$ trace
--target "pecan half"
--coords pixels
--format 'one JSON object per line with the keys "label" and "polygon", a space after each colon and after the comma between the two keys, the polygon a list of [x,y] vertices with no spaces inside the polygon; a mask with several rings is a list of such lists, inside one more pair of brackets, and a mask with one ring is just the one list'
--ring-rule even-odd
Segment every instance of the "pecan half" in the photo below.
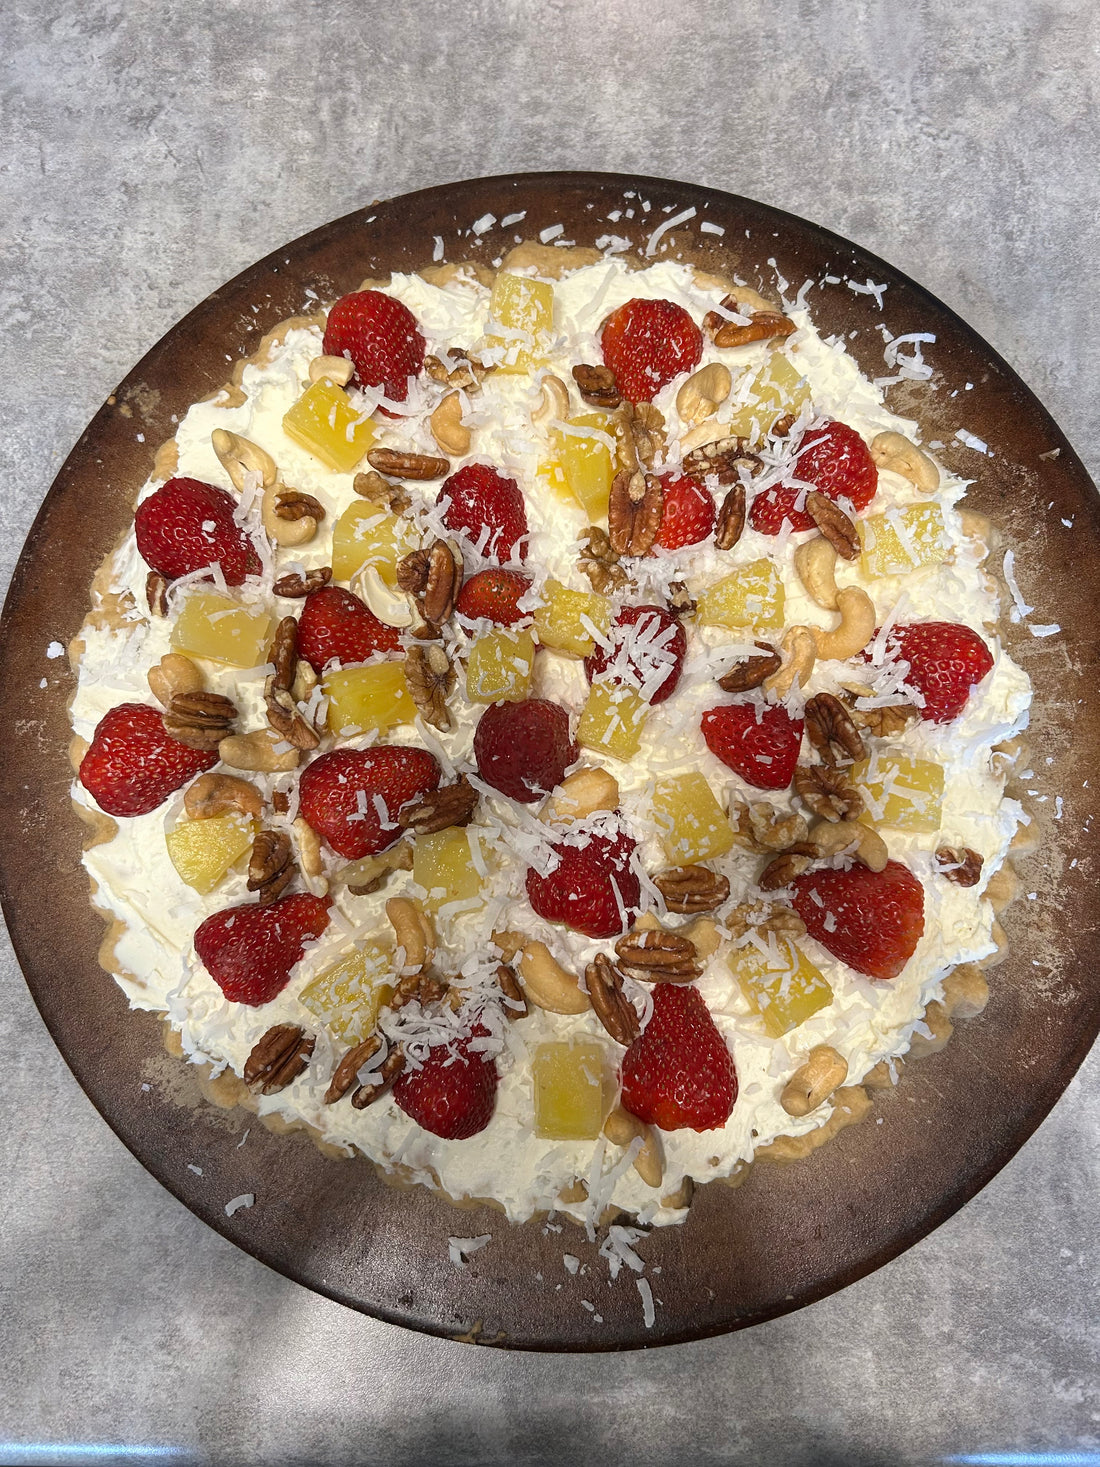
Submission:
{"label": "pecan half", "polygon": [[727,295],[722,302],[723,309],[743,316],[750,315],[750,322],[744,326],[732,321],[716,311],[708,312],[703,319],[703,328],[718,348],[734,347],[779,336],[788,336],[796,330],[795,324],[779,312],[767,311],[750,312],[732,297]]}
{"label": "pecan half", "polygon": [[338,1064],[323,1098],[323,1103],[327,1105],[334,1103],[343,1097],[357,1082],[358,1072],[379,1049],[383,1040],[376,1034],[373,1034],[347,1051]]}
{"label": "pecan half", "polygon": [[826,765],[805,766],[800,764],[796,768],[793,780],[794,790],[804,805],[816,815],[831,822],[857,819],[864,807],[863,797],[857,789],[846,783],[844,775],[839,769]]}
{"label": "pecan half", "polygon": [[680,867],[670,868],[656,874],[653,879],[670,913],[693,914],[715,910],[729,898],[730,884],[728,878],[700,865],[687,865]]}
{"label": "pecan half", "polygon": [[624,588],[629,582],[629,577],[619,564],[619,554],[614,549],[606,532],[601,527],[591,526],[586,529],[578,566],[599,594],[606,595]]}
{"label": "pecan half", "polygon": [[273,591],[277,596],[293,599],[301,599],[328,584],[333,576],[331,567],[323,566],[309,570],[304,576],[298,573],[288,573],[274,582]]}
{"label": "pecan half", "polygon": [[849,711],[838,697],[828,693],[819,693],[807,700],[804,712],[806,731],[812,744],[821,754],[824,761],[831,766],[836,764],[838,750],[853,763],[865,757],[865,746]]}
{"label": "pecan half", "polygon": [[281,619],[277,625],[270,652],[270,659],[276,671],[265,682],[265,702],[268,721],[271,728],[296,749],[309,751],[318,747],[320,740],[318,733],[301,713],[293,691],[299,665],[297,655],[298,622],[294,616],[288,616]]}
{"label": "pecan half", "polygon": [[396,574],[398,587],[408,594],[422,597],[427,585],[430,566],[430,551],[425,547],[407,554],[398,564]]}
{"label": "pecan half", "polygon": [[653,548],[660,528],[663,511],[663,488],[657,476],[623,470],[616,475],[611,488],[608,515],[610,545],[617,554],[638,557],[648,555]]}
{"label": "pecan half", "polygon": [[499,964],[496,970],[496,978],[506,1002],[503,1007],[506,1015],[510,1020],[526,1017],[529,1012],[529,1008],[525,994],[513,970],[504,964]]}
{"label": "pecan half", "polygon": [[961,887],[969,888],[977,884],[981,877],[983,866],[983,857],[971,848],[952,848],[944,846],[936,850],[935,857],[938,873]]}
{"label": "pecan half", "polygon": [[818,491],[811,491],[806,496],[805,507],[820,531],[842,559],[853,560],[860,552],[860,539],[854,523],[835,501]]}
{"label": "pecan half", "polygon": [[718,686],[729,693],[739,693],[761,686],[765,679],[779,670],[782,664],[782,658],[778,651],[768,643],[758,641],[754,644],[764,654],[758,657],[751,656],[737,663],[718,680]]}
{"label": "pecan half", "polygon": [[401,451],[380,447],[371,449],[366,457],[372,468],[383,474],[398,478],[426,481],[444,477],[450,472],[449,460],[440,456]]}
{"label": "pecan half", "polygon": [[698,978],[702,972],[694,942],[680,934],[662,930],[634,931],[620,939],[614,944],[621,971],[627,976],[646,982],[663,982],[686,983]]}
{"label": "pecan half", "polygon": [[455,783],[427,793],[402,808],[396,817],[402,828],[413,831],[417,834],[430,834],[455,826],[466,826],[472,818],[479,796],[464,774]]}
{"label": "pecan half", "polygon": [[599,954],[585,968],[585,979],[593,1009],[608,1034],[621,1045],[629,1046],[641,1031],[636,1011],[623,992],[623,973],[603,954]]}
{"label": "pecan half", "polygon": [[409,507],[411,500],[406,490],[399,484],[392,483],[375,471],[356,474],[352,485],[354,492],[395,514],[401,514]]}
{"label": "pecan half", "polygon": [[453,613],[455,603],[463,581],[463,564],[460,556],[456,556],[444,541],[435,541],[428,553],[428,564],[422,600],[422,610],[425,620],[437,627],[447,621]]}
{"label": "pecan half", "polygon": [[742,467],[753,477],[761,471],[762,463],[758,456],[747,451],[746,440],[735,436],[730,436],[709,444],[702,445],[690,451],[684,458],[681,467],[684,474],[695,479],[707,479],[713,475],[719,485],[730,485],[741,482],[742,477],[740,471]]}
{"label": "pecan half", "polygon": [[250,1088],[258,1086],[261,1094],[270,1095],[284,1089],[306,1069],[315,1047],[315,1037],[306,1035],[298,1025],[282,1024],[270,1028],[253,1047],[245,1063],[244,1082]]}
{"label": "pecan half", "polygon": [[623,401],[607,425],[616,438],[616,464],[618,468],[633,471],[652,468],[658,451],[664,448],[664,417],[652,404]]}
{"label": "pecan half", "polygon": [[388,1055],[381,1068],[379,1081],[370,1085],[360,1085],[352,1095],[351,1103],[354,1109],[360,1110],[367,1107],[382,1095],[392,1082],[405,1068],[405,1055],[400,1047],[395,1047]]}
{"label": "pecan half", "polygon": [[572,368],[572,374],[583,400],[590,405],[608,409],[614,409],[620,406],[622,398],[612,370],[605,366],[595,366],[579,364]]}
{"label": "pecan half", "polygon": [[169,583],[165,577],[156,571],[149,571],[146,580],[146,598],[148,607],[151,614],[162,617],[167,615],[167,595]]}
{"label": "pecan half", "polygon": [[289,837],[283,832],[262,829],[255,837],[249,859],[247,889],[258,893],[258,903],[262,906],[272,903],[280,896],[294,876],[294,865]]}
{"label": "pecan half", "polygon": [[421,716],[426,723],[445,731],[450,729],[451,721],[447,706],[447,699],[455,686],[456,674],[441,643],[433,642],[427,645],[410,647],[406,652],[404,669],[409,692]]}
{"label": "pecan half", "polygon": [[425,371],[433,380],[456,389],[472,392],[479,390],[482,380],[493,368],[470,356],[465,350],[455,347],[446,349],[446,358],[455,365],[449,367],[443,359],[434,355],[426,355],[424,363]]}
{"label": "pecan half", "polygon": [[875,737],[890,738],[901,732],[920,716],[920,711],[915,705],[908,703],[898,703],[863,710],[849,704],[850,716],[858,728]]}
{"label": "pecan half", "polygon": [[746,489],[742,483],[736,483],[730,487],[723,500],[717,514],[715,538],[716,547],[721,550],[730,550],[736,546],[744,531],[746,520]]}
{"label": "pecan half", "polygon": [[807,871],[816,859],[820,859],[820,850],[811,842],[801,842],[794,845],[775,858],[766,866],[757,883],[765,891],[777,890],[787,886],[798,876]]}
{"label": "pecan half", "polygon": [[188,747],[205,750],[215,749],[231,730],[237,715],[237,709],[231,700],[219,694],[203,691],[174,694],[162,718],[164,729],[171,736]]}
{"label": "pecan half", "polygon": [[290,521],[310,517],[319,522],[324,519],[326,512],[323,505],[314,497],[294,489],[283,489],[276,493],[274,511],[277,518]]}

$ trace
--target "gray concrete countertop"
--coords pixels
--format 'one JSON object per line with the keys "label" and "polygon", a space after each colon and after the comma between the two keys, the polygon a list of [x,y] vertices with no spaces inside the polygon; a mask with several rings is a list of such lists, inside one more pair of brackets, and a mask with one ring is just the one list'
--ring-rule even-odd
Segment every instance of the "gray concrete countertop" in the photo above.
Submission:
{"label": "gray concrete countertop", "polygon": [[[0,445],[2,582],[55,472],[92,413],[138,357],[206,293],[276,246],[365,202],[456,178],[531,169],[594,168],[680,178],[746,194],[815,220],[887,257],[956,309],[1010,361],[1045,402],[1098,476],[1095,282],[1100,259],[1097,130],[1100,30],[1089,0],[1008,0],[996,7],[959,0],[696,0],[443,2],[414,9],[345,0],[242,0],[159,7],[132,0],[7,0],[0,13],[0,313],[6,371]],[[539,1463],[600,1457],[608,1463],[914,1464],[969,1461],[1100,1462],[1096,1309],[1100,1059],[1094,1054],[1035,1138],[972,1204],[896,1262],[824,1303],[739,1336],[626,1357],[519,1357],[426,1339],[360,1317],[275,1276],[205,1228],[133,1161],[86,1101],[47,1037],[6,944],[0,959],[0,1034],[6,1059],[0,1132],[0,1462],[80,1462],[91,1445],[114,1445],[100,1460],[241,1463]]]}

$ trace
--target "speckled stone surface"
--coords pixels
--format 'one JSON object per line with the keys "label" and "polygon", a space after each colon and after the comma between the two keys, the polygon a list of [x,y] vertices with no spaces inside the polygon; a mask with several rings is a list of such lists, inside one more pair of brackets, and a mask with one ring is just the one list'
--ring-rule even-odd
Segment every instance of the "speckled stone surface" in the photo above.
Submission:
{"label": "speckled stone surface", "polygon": [[[635,171],[727,188],[809,217],[891,259],[972,322],[1038,392],[1098,476],[1095,282],[1100,261],[1100,177],[1096,171],[1100,28],[1089,3],[827,0],[604,4],[473,0],[407,10],[346,1],[152,7],[129,0],[8,0],[0,12],[0,317],[5,363],[0,468],[5,500],[0,556],[4,584],[45,489],[87,420],[134,361],[201,297],[278,244],[373,199],[465,176],[566,167]],[[215,1463],[363,1463],[720,1462],[864,1467],[971,1460],[974,1453],[1100,1452],[1096,1293],[1100,1064],[1095,1053],[1031,1143],[964,1212],[882,1271],[802,1313],[727,1339],[623,1357],[519,1357],[423,1338],[362,1318],[275,1276],[205,1228],[142,1170],[94,1113],[50,1043],[6,945],[0,963],[4,1125],[0,1127],[0,1462],[85,1460],[72,1444],[116,1444],[108,1459]]]}

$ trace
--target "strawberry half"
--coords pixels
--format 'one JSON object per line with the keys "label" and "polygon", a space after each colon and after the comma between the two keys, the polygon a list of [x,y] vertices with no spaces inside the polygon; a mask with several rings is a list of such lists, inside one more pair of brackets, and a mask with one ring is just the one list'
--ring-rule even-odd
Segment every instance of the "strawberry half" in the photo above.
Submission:
{"label": "strawberry half", "polygon": [[432,754],[417,748],[384,745],[364,750],[335,750],[318,757],[302,771],[299,786],[300,813],[339,855],[354,861],[384,850],[403,834],[396,817],[403,805],[438,786],[441,769]]}
{"label": "strawberry half", "polygon": [[643,1121],[665,1130],[691,1129],[700,1132],[722,1127],[730,1117],[739,1090],[734,1060],[699,991],[693,986],[659,982],[653,990],[654,1009],[647,1026],[627,1050],[622,1060],[622,1105]]}
{"label": "strawberry half", "polygon": [[560,858],[559,866],[548,876],[541,876],[531,868],[526,874],[526,890],[532,909],[548,921],[560,923],[595,940],[618,936],[627,930],[636,915],[640,898],[640,882],[629,864],[637,843],[623,832],[613,838],[591,833],[584,845],[556,843],[553,848]]}
{"label": "strawberry half", "polygon": [[704,738],[711,751],[748,784],[760,789],[783,790],[790,785],[798,759],[804,725],[802,720],[792,719],[782,707],[761,707],[754,703],[734,703],[711,708],[702,715],[701,725]]}
{"label": "strawberry half", "polygon": [[503,626],[511,626],[532,615],[519,608],[518,603],[532,587],[531,579],[519,572],[500,568],[488,568],[477,573],[463,584],[455,604],[457,613],[471,620],[486,619]]}
{"label": "strawberry half", "polygon": [[689,477],[672,474],[660,475],[664,498],[662,516],[656,542],[661,548],[673,550],[703,542],[714,532],[717,512],[713,497],[704,485]]}
{"label": "strawberry half", "polygon": [[344,588],[328,586],[311,593],[305,600],[298,627],[298,654],[308,661],[318,675],[329,662],[336,659],[345,664],[363,663],[375,652],[396,652],[400,650],[399,631],[379,620],[360,598]]}
{"label": "strawberry half", "polygon": [[964,625],[944,622],[929,622],[896,626],[887,639],[888,654],[895,650],[911,665],[905,681],[920,692],[926,701],[920,710],[923,720],[938,723],[950,722],[962,713],[972,688],[992,670],[994,662],[988,647],[979,635]]}
{"label": "strawberry half", "polygon": [[703,341],[701,332],[685,309],[671,301],[634,298],[612,312],[603,323],[600,339],[604,363],[613,371],[620,393],[632,403],[651,402],[661,388],[682,373],[692,371],[701,358]]}
{"label": "strawberry half", "polygon": [[105,813],[118,817],[135,817],[151,812],[196,775],[212,768],[218,761],[218,752],[193,749],[166,733],[161,712],[146,704],[126,703],[109,710],[99,722],[79,770],[79,779]]}
{"label": "strawberry half", "polygon": [[419,1070],[404,1070],[393,1084],[393,1096],[400,1109],[427,1131],[448,1140],[466,1139],[485,1129],[493,1115],[498,1079],[495,1061],[479,1051],[470,1049],[471,1037],[459,1039],[453,1046],[444,1045],[431,1048],[427,1059]]}
{"label": "strawberry half", "polygon": [[198,956],[228,1000],[258,1007],[269,1002],[286,986],[292,969],[302,957],[307,939],[319,937],[328,926],[331,898],[302,893],[282,897],[267,906],[251,904],[234,907],[212,914],[196,929],[194,943]]}
{"label": "strawberry half", "polygon": [[611,650],[598,645],[592,655],[584,659],[584,668],[590,684],[612,667],[626,669],[629,676],[614,674],[611,680],[617,686],[628,685],[643,692],[657,682],[656,689],[649,693],[647,701],[654,707],[670,697],[678,685],[686,652],[686,634],[680,620],[661,606],[625,606],[620,609],[610,630]]}
{"label": "strawberry half", "polygon": [[561,783],[567,769],[577,758],[577,747],[570,736],[569,715],[560,705],[541,699],[528,699],[516,703],[500,702],[489,705],[481,716],[474,733],[473,750],[480,778],[510,798],[522,803],[533,803]]}
{"label": "strawberry half", "polygon": [[369,290],[350,294],[337,301],[330,310],[323,340],[323,354],[349,358],[355,366],[355,380],[360,387],[379,388],[393,401],[402,402],[408,398],[409,378],[418,376],[424,365],[425,342],[415,317],[402,302],[379,291]]}
{"label": "strawberry half", "polygon": [[437,503],[444,508],[443,520],[449,529],[463,536],[487,558],[505,561],[517,559],[525,562],[527,554],[525,539],[529,532],[524,497],[515,480],[503,476],[489,465],[474,463],[465,465],[445,480],[437,497]]}
{"label": "strawberry half", "polygon": [[[833,419],[821,427],[807,430],[805,437],[808,446],[799,452],[791,468],[791,475],[834,500],[847,498],[858,514],[867,508],[877,492],[877,468],[865,442],[855,430]],[[751,526],[761,534],[778,535],[786,519],[795,531],[813,530],[816,523],[807,511],[794,507],[802,490],[777,486],[759,493],[753,500],[750,512]]]}
{"label": "strawberry half", "polygon": [[857,971],[877,980],[891,980],[900,974],[919,943],[924,930],[924,892],[921,883],[905,865],[891,859],[880,874],[854,863],[850,869],[823,869],[808,872],[792,881],[794,908],[801,917],[809,934],[835,957]]}
{"label": "strawberry half", "polygon": [[134,523],[138,552],[149,566],[170,581],[218,563],[228,585],[240,585],[249,574],[260,574],[261,561],[251,538],[234,519],[238,501],[222,489],[191,478],[171,478],[138,506]]}

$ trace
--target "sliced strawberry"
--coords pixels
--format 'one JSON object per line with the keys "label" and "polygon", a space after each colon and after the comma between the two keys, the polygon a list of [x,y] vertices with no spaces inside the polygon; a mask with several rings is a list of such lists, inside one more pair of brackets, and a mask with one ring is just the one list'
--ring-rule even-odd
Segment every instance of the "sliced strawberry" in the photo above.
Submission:
{"label": "sliced strawberry", "polygon": [[705,741],[713,753],[748,784],[760,789],[783,790],[790,785],[798,759],[804,725],[802,720],[792,719],[783,707],[761,707],[754,703],[734,703],[711,708],[703,714],[701,724]]}
{"label": "sliced strawberry", "polygon": [[495,1104],[498,1076],[495,1061],[481,1052],[470,1048],[472,1036],[460,1039],[452,1046],[444,1045],[433,1047],[420,1070],[405,1069],[393,1085],[393,1096],[398,1106],[425,1130],[448,1140],[466,1139],[484,1130],[491,1120]]}
{"label": "sliced strawberry", "polygon": [[330,310],[323,340],[323,354],[348,357],[355,365],[355,380],[361,387],[380,388],[392,401],[403,402],[408,397],[409,378],[418,376],[424,364],[425,342],[415,317],[402,302],[376,289],[349,294],[337,301]]}
{"label": "sliced strawberry", "polygon": [[285,987],[295,964],[301,960],[307,939],[319,937],[328,926],[331,898],[300,893],[282,897],[267,906],[248,904],[227,909],[210,915],[195,932],[194,943],[198,956],[228,1001],[259,1007],[271,1001]]}
{"label": "sliced strawberry", "polygon": [[437,503],[444,508],[443,520],[449,529],[464,536],[488,558],[504,561],[516,559],[526,561],[528,526],[524,497],[516,481],[505,477],[489,465],[473,463],[464,466],[445,480],[438,494]]}
{"label": "sliced strawberry", "polygon": [[534,803],[560,783],[568,767],[577,760],[578,750],[570,735],[568,714],[560,705],[541,699],[528,699],[516,703],[502,702],[491,704],[482,715],[474,732],[473,751],[479,774],[484,781],[510,798],[522,803]]}
{"label": "sliced strawberry", "polygon": [[519,608],[518,603],[532,587],[531,579],[519,572],[500,568],[488,568],[477,573],[463,584],[456,602],[456,609],[459,614],[472,620],[487,619],[499,625],[511,626],[532,615]]}
{"label": "sliced strawberry", "polygon": [[118,817],[133,817],[149,813],[196,775],[213,767],[219,761],[217,750],[198,750],[183,744],[165,732],[161,711],[145,704],[129,703],[114,707],[100,719],[80,766],[79,779],[105,813]]}
{"label": "sliced strawberry", "polygon": [[396,817],[403,805],[438,786],[441,771],[436,759],[424,749],[383,745],[365,750],[335,750],[318,757],[302,771],[299,786],[300,813],[338,854],[354,861],[376,853],[393,844],[403,834]]}
{"label": "sliced strawberry", "polygon": [[682,373],[691,371],[701,359],[703,341],[701,332],[685,309],[672,301],[634,298],[612,312],[603,323],[600,340],[604,362],[612,371],[621,394],[631,402],[651,402],[661,388]]}
{"label": "sliced strawberry", "polygon": [[[792,466],[791,475],[834,500],[848,498],[858,514],[867,508],[877,492],[877,468],[864,440],[855,430],[832,419],[821,427],[808,430],[804,440],[808,446],[799,452]],[[751,526],[761,534],[779,534],[786,519],[795,531],[815,529],[815,522],[808,511],[794,507],[803,489],[776,486],[760,493],[753,499],[750,514]]]}
{"label": "sliced strawberry", "polygon": [[970,690],[992,670],[994,661],[987,645],[979,635],[964,625],[945,622],[927,622],[896,626],[887,639],[887,654],[895,651],[911,665],[904,681],[919,691],[926,701],[920,710],[923,720],[939,723],[950,722],[961,714],[968,700]]}
{"label": "sliced strawberry", "polygon": [[307,660],[319,675],[334,658],[345,664],[364,662],[375,652],[395,652],[400,650],[399,634],[396,629],[380,621],[359,597],[344,588],[327,586],[306,596],[298,628],[298,654]]}
{"label": "sliced strawberry", "polygon": [[680,620],[667,610],[658,606],[623,606],[618,612],[610,634],[612,650],[597,646],[593,654],[583,661],[589,684],[612,668],[611,681],[616,685],[627,685],[647,696],[647,690],[657,683],[655,690],[648,693],[647,701],[654,706],[668,700],[678,685],[686,652],[686,634]]}
{"label": "sliced strawberry", "polygon": [[659,982],[653,990],[654,1009],[647,1026],[627,1050],[622,1060],[622,1103],[624,1108],[645,1122],[668,1131],[688,1128],[700,1132],[720,1128],[729,1119],[739,1090],[734,1060],[700,993],[694,986]]}
{"label": "sliced strawberry", "polygon": [[140,504],[135,515],[135,534],[138,552],[151,568],[171,581],[214,564],[219,565],[227,585],[240,585],[249,574],[260,574],[261,562],[251,538],[234,519],[238,501],[222,489],[191,478],[171,478]]}
{"label": "sliced strawberry", "polygon": [[664,495],[663,511],[656,544],[665,549],[673,550],[703,542],[714,532],[716,521],[716,507],[713,497],[704,485],[691,478],[675,474],[659,475]]}
{"label": "sliced strawberry", "polygon": [[627,930],[636,915],[640,898],[640,882],[630,864],[637,843],[623,832],[613,838],[595,833],[587,835],[584,844],[556,843],[553,848],[560,858],[559,866],[549,876],[541,876],[533,868],[527,871],[526,889],[532,909],[548,921],[560,923],[596,940],[620,935]]}
{"label": "sliced strawberry", "polygon": [[794,908],[801,917],[809,934],[835,957],[857,971],[875,979],[888,980],[899,976],[916,948],[924,930],[924,892],[921,883],[905,865],[891,860],[878,874],[856,863],[849,869],[821,869],[808,872],[792,881]]}

